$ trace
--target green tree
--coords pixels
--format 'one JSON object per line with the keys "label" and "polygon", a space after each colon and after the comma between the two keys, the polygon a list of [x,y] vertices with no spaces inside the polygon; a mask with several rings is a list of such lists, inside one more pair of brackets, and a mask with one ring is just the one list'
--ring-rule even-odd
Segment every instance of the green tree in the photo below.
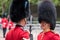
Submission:
{"label": "green tree", "polygon": [[[60,6],[60,0],[52,0],[53,2],[56,6]],[[38,0],[30,0],[30,3],[35,4],[39,3],[38,2]]]}
{"label": "green tree", "polygon": [[60,6],[60,0],[53,0],[53,2],[54,2],[56,6]]}
{"label": "green tree", "polygon": [[30,0],[30,3],[35,4],[37,4],[38,0]]}
{"label": "green tree", "polygon": [[0,0],[0,15],[1,15],[5,12],[9,13],[8,12],[9,6],[12,0]]}

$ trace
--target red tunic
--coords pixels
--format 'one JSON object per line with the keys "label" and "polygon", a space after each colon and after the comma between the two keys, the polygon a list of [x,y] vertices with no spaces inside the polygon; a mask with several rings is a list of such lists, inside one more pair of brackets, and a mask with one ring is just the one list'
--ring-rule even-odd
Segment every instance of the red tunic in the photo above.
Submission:
{"label": "red tunic", "polygon": [[10,28],[14,27],[14,23],[11,21],[10,20],[8,24],[8,28],[12,29]]}
{"label": "red tunic", "polygon": [[38,36],[38,40],[59,40],[59,35],[54,33],[55,32],[50,31],[45,33],[41,32]]}
{"label": "red tunic", "polygon": [[7,28],[8,22],[7,18],[2,18],[2,26],[3,28]]}
{"label": "red tunic", "polygon": [[15,28],[10,30],[7,34],[5,40],[23,40],[23,38],[24,38],[28,39],[29,37],[29,33],[28,32],[23,30],[21,27],[17,26]]}

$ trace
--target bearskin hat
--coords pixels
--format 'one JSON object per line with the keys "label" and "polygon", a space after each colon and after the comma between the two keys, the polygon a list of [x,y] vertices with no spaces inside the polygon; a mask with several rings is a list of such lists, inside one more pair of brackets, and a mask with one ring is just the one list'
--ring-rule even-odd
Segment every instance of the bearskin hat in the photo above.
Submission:
{"label": "bearskin hat", "polygon": [[28,17],[26,16],[28,13],[28,0],[13,0],[13,1],[10,7],[10,18],[13,22],[17,23],[18,22],[22,19]]}
{"label": "bearskin hat", "polygon": [[53,30],[54,30],[54,29],[56,25],[56,17],[57,19],[56,9],[54,5],[51,1],[45,1],[41,2],[38,6],[38,13],[39,13],[38,17],[39,15],[38,20],[40,24],[42,22],[40,21],[45,21],[51,24],[50,29]]}

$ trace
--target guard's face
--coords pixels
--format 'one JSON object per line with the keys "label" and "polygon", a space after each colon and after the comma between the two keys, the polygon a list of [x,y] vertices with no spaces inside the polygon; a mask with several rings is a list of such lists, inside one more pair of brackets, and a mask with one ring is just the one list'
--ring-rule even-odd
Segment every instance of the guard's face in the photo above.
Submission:
{"label": "guard's face", "polygon": [[26,17],[25,19],[24,17],[24,23],[23,21],[24,25],[25,26],[27,22],[27,21]]}
{"label": "guard's face", "polygon": [[43,30],[48,29],[50,29],[50,24],[44,21],[41,22],[41,27]]}

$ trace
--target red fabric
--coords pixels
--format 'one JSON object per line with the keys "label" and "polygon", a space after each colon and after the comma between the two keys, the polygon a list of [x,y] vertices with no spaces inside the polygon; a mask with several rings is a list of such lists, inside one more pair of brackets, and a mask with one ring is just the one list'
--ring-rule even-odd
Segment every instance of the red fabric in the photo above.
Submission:
{"label": "red fabric", "polygon": [[7,18],[2,18],[2,26],[3,28],[7,28],[8,22]]}
{"label": "red fabric", "polygon": [[28,32],[23,30],[22,28],[18,27],[14,28],[13,30],[9,30],[11,31],[7,33],[5,40],[22,40],[24,38],[28,39],[29,37],[29,33]]}
{"label": "red fabric", "polygon": [[10,28],[12,28],[14,25],[15,24],[11,21],[9,21],[8,26]]}
{"label": "red fabric", "polygon": [[59,35],[54,33],[50,31],[45,33],[42,32],[38,35],[38,39],[36,40],[59,40]]}

